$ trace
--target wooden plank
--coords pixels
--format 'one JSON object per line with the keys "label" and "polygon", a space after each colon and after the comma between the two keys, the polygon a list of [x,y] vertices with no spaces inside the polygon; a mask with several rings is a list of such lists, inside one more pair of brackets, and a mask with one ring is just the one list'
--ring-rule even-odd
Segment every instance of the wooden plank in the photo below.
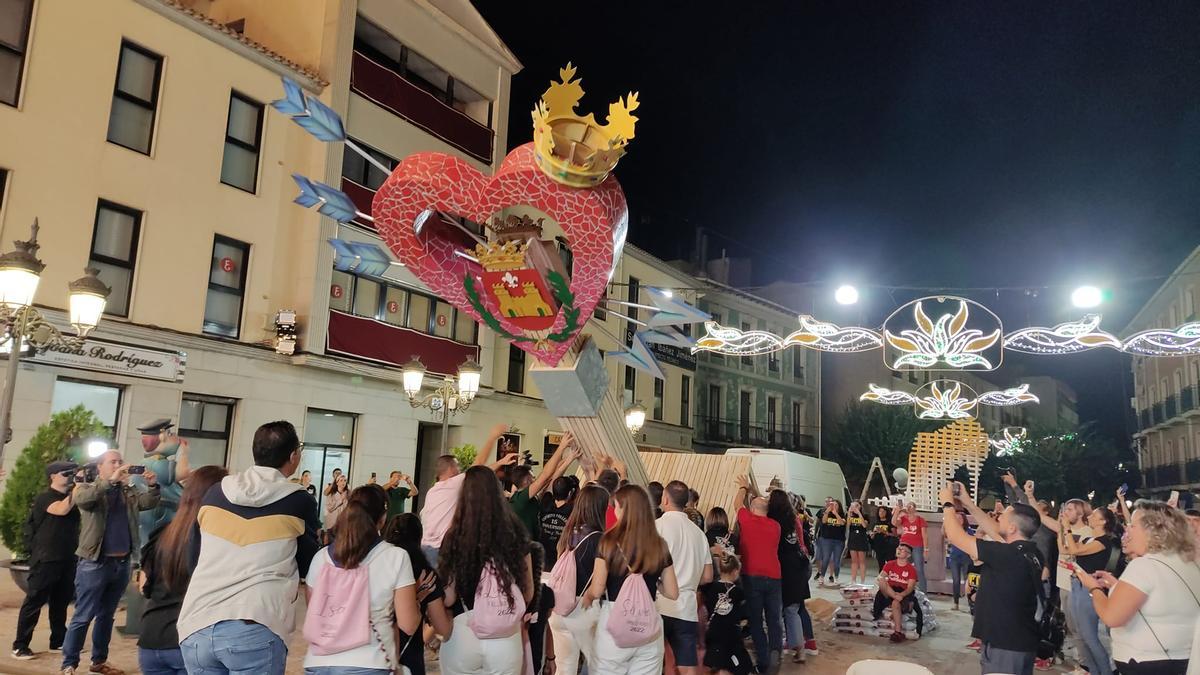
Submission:
{"label": "wooden plank", "polygon": [[672,480],[680,480],[701,494],[699,509],[704,514],[713,506],[721,506],[733,517],[736,512],[735,500],[737,489],[733,479],[739,475],[751,475],[750,467],[751,457],[744,456],[707,455],[642,451],[642,459],[650,480],[657,480],[665,485]]}

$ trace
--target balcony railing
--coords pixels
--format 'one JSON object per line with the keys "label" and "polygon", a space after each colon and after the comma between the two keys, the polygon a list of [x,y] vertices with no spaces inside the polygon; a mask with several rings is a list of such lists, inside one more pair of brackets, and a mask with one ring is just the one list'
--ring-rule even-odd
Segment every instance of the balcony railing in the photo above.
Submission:
{"label": "balcony railing", "polygon": [[1191,483],[1200,482],[1200,459],[1194,459],[1187,462],[1184,467],[1185,475],[1185,481]]}
{"label": "balcony railing", "polygon": [[351,90],[479,160],[490,164],[493,156],[493,130],[452,107],[433,95],[408,81],[395,72],[372,60],[356,50],[352,58]]}
{"label": "balcony railing", "polygon": [[1175,417],[1178,413],[1177,396],[1171,395],[1166,397],[1164,403],[1165,415],[1165,419],[1169,420]]}
{"label": "balcony railing", "polygon": [[1153,404],[1151,411],[1151,420],[1153,425],[1160,424],[1165,421],[1163,402]]}
{"label": "balcony railing", "polygon": [[802,426],[798,432],[794,427],[779,425],[772,427],[761,424],[753,424],[748,421],[719,418],[697,415],[695,425],[695,441],[735,445],[739,444],[772,448],[804,453],[814,453],[816,449],[816,440],[814,428]]}
{"label": "balcony railing", "polygon": [[1147,407],[1147,409],[1143,409],[1138,412],[1139,430],[1144,430],[1152,426],[1151,422],[1150,411]]}
{"label": "balcony railing", "polygon": [[1197,408],[1198,391],[1198,387],[1194,385],[1190,387],[1184,387],[1181,391],[1179,398],[1180,406],[1180,412],[1185,413]]}
{"label": "balcony railing", "polygon": [[327,352],[364,359],[389,366],[401,367],[416,354],[432,374],[453,374],[467,358],[478,360],[480,353],[480,346],[467,344],[367,318],[330,310],[327,338]]}

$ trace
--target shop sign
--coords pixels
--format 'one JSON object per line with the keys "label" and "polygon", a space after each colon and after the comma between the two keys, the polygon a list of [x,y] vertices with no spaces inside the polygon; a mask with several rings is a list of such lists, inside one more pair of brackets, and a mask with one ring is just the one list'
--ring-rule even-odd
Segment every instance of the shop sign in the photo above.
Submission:
{"label": "shop sign", "polygon": [[183,380],[186,363],[186,353],[163,350],[87,338],[79,347],[63,346],[52,347],[23,359],[30,362],[133,377],[176,382]]}

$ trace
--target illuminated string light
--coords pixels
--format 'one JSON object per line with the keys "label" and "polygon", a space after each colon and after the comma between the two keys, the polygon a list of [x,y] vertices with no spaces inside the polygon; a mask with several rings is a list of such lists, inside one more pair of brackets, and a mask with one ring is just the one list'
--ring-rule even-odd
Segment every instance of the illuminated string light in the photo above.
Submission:
{"label": "illuminated string light", "polygon": [[1003,407],[1039,402],[1039,398],[1028,392],[1029,385],[1025,384],[1005,390],[988,392],[978,395],[966,384],[952,380],[935,380],[921,387],[915,394],[883,388],[872,383],[868,385],[868,391],[860,395],[860,401],[867,401],[887,405],[914,405],[918,417],[925,419],[966,419],[975,417],[972,411],[980,405]]}
{"label": "illuminated string light", "polygon": [[[955,369],[977,368],[987,370],[994,370],[999,364],[995,365],[981,354],[994,346],[1002,338],[1002,329],[998,328],[987,335],[982,330],[965,328],[970,317],[969,301],[957,297],[959,306],[956,312],[943,314],[935,321],[931,320],[924,310],[923,304],[928,298],[913,302],[913,315],[917,328],[903,330],[897,335],[888,330],[887,326],[900,310],[893,313],[885,323],[884,336],[889,346],[904,354],[888,366],[898,370],[907,367],[928,368],[943,362]],[[1000,321],[993,315],[997,327]]]}
{"label": "illuminated string light", "polygon": [[1023,427],[1007,427],[1001,430],[1001,437],[997,439],[989,439],[989,445],[995,449],[998,457],[1010,455],[1022,450],[1021,446],[1025,441],[1027,437],[1027,430]]}
{"label": "illuminated string light", "polygon": [[1174,330],[1156,329],[1139,332],[1128,338],[1123,345],[1123,351],[1144,356],[1180,356],[1200,354],[1200,322],[1193,322],[1180,326]]}
{"label": "illuminated string light", "polygon": [[1121,340],[1106,332],[1097,330],[1102,318],[1100,314],[1087,314],[1080,321],[1060,323],[1052,328],[1038,327],[1025,328],[1009,334],[1004,338],[1004,347],[1009,350],[1033,354],[1072,354],[1100,347],[1107,347],[1120,350],[1122,346]]}

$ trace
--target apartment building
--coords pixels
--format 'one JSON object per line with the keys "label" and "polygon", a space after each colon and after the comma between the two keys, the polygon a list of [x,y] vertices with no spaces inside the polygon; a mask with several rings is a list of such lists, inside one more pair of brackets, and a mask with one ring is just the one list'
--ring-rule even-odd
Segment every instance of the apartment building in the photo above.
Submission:
{"label": "apartment building", "polygon": [[[1195,490],[1200,487],[1200,355],[1175,357],[1133,356],[1131,363],[1134,391],[1130,401],[1137,427],[1133,436],[1142,475],[1143,492],[1162,496],[1173,490]],[[1200,297],[1200,247],[1197,247],[1179,266],[1143,306],[1119,336],[1125,339],[1137,332],[1154,329],[1173,329],[1198,320],[1197,301]]]}
{"label": "apartment building", "polygon": [[[225,464],[236,470],[251,464],[250,439],[259,423],[280,418],[296,423],[306,443],[305,466],[321,477],[340,467],[357,483],[394,469],[413,471],[430,412],[411,408],[401,388],[396,354],[423,356],[433,380],[469,357],[482,361],[489,386],[496,338],[460,316],[394,265],[374,278],[338,273],[331,238],[379,242],[368,226],[341,226],[293,204],[293,171],[344,188],[359,200],[383,179],[336,145],[322,145],[266,104],[281,95],[280,77],[290,78],[342,114],[351,136],[387,161],[424,149],[458,154],[482,169],[495,168],[505,151],[509,77],[521,66],[466,0],[302,0],[114,0],[96,4],[17,0],[0,6],[0,25],[5,25],[0,74],[0,240],[27,239],[34,218],[40,221],[40,256],[47,265],[34,302],[50,320],[65,328],[66,284],[90,264],[112,290],[103,321],[79,353],[49,352],[26,358],[17,379],[7,466],[49,414],[82,402],[108,426],[111,441],[133,458],[140,454],[136,426],[162,416],[176,420],[193,447],[193,464]],[[295,355],[276,354],[274,316],[283,309],[296,311],[300,342]],[[483,401],[470,413],[480,426],[507,416]]]}

